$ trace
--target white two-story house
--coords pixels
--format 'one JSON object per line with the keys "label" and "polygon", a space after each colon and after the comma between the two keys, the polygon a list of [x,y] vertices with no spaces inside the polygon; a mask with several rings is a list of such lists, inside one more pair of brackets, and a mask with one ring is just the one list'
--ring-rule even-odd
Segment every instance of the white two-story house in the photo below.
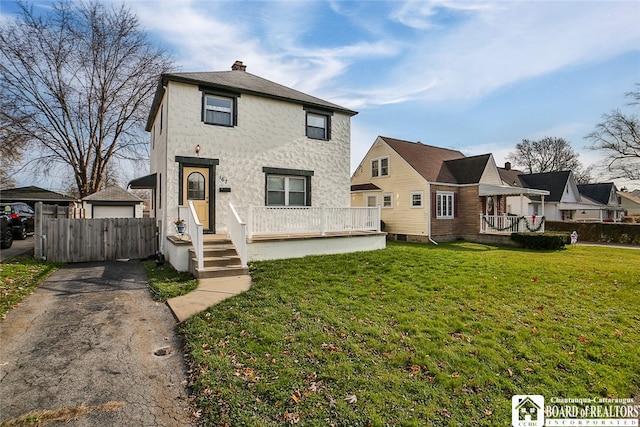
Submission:
{"label": "white two-story house", "polygon": [[[159,225],[161,251],[167,243],[167,237],[176,234],[175,220],[187,218],[190,202],[204,233],[230,234],[238,224],[245,226],[248,241],[256,240],[257,236],[307,234],[317,232],[304,221],[317,222],[324,219],[309,219],[324,207],[348,208],[350,204],[350,120],[357,112],[284,86],[249,73],[242,62],[236,61],[230,71],[177,73],[161,75],[146,127],[151,136],[151,175],[130,182],[131,188],[153,188],[152,215],[156,217]],[[293,217],[293,207],[304,208],[303,217]],[[266,257],[248,254],[248,260]],[[328,228],[316,230],[326,237]],[[195,234],[193,225],[186,233]]]}

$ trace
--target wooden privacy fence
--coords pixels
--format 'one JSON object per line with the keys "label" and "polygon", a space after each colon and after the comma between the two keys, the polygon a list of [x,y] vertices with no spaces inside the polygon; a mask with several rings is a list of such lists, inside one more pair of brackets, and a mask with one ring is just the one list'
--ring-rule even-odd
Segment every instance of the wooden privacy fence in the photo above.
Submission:
{"label": "wooden privacy fence", "polygon": [[101,261],[121,259],[136,259],[145,258],[156,253],[157,249],[157,229],[154,218],[114,218],[92,219],[42,218],[41,223],[36,225],[36,236],[34,245],[36,258],[42,258],[56,262],[82,262]]}

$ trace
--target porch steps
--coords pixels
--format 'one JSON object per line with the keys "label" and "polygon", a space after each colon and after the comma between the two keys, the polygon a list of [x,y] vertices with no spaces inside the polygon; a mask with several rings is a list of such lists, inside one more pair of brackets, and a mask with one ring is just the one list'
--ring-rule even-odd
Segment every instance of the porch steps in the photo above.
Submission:
{"label": "porch steps", "polygon": [[191,269],[195,276],[199,278],[207,278],[226,277],[248,275],[248,269],[242,267],[240,258],[230,240],[225,236],[216,235],[214,236],[205,238],[203,248],[203,260],[204,268],[198,272],[197,267],[197,260],[193,249],[190,250]]}

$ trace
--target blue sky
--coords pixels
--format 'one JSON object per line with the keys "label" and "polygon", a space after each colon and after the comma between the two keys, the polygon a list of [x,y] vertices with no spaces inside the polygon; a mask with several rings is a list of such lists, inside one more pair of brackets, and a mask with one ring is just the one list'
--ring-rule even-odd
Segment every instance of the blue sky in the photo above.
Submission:
{"label": "blue sky", "polygon": [[[603,114],[628,102],[624,95],[640,83],[640,1],[333,1],[129,0],[129,4],[153,39],[171,51],[182,71],[227,71],[235,60],[242,60],[248,67],[246,71],[359,111],[352,121],[352,171],[356,167],[378,134],[461,150],[468,155],[492,152],[499,166],[523,138],[561,137],[571,142],[584,165],[598,164],[603,154],[585,149],[584,136],[593,130]],[[640,181],[626,185],[640,189]]]}

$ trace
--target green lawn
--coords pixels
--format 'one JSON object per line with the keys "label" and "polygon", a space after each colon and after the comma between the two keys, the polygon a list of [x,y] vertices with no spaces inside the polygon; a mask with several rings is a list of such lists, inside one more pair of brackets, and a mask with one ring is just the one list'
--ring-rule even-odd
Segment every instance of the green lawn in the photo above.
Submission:
{"label": "green lawn", "polygon": [[391,244],[384,251],[254,263],[251,270],[255,283],[251,290],[192,318],[182,326],[189,358],[194,390],[205,426],[266,426],[298,423],[311,426],[458,425],[510,425],[512,394],[542,394],[549,397],[631,397],[640,391],[640,310],[640,251],[594,247],[578,247],[556,252],[536,252],[463,243],[437,245]]}
{"label": "green lawn", "polygon": [[22,256],[0,263],[0,315],[3,319],[9,310],[13,307],[18,304],[45,280],[45,278],[59,268],[60,264],[34,260],[33,257]]}
{"label": "green lawn", "polygon": [[167,263],[160,266],[156,265],[155,261],[145,261],[143,263],[152,295],[155,300],[161,301],[165,301],[170,298],[186,294],[197,288],[198,281],[189,272],[178,272]]}

